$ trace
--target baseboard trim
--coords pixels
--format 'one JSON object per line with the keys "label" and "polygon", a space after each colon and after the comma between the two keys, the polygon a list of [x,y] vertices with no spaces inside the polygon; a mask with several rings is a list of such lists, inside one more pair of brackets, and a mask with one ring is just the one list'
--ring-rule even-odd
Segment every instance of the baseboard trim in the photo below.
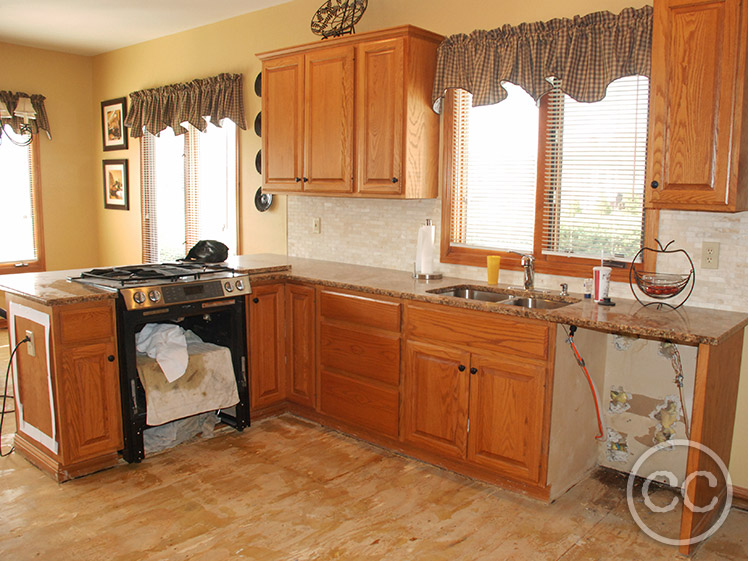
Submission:
{"label": "baseboard trim", "polygon": [[748,510],[748,488],[736,486],[732,486],[733,495],[732,504],[733,506],[744,510]]}

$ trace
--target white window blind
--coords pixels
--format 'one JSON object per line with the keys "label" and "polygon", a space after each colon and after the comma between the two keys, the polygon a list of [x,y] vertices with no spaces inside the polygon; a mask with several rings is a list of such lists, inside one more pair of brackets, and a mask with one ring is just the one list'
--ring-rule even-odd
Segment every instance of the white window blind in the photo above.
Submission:
{"label": "white window blind", "polygon": [[537,105],[523,89],[510,83],[503,83],[509,94],[505,101],[490,106],[471,107],[471,95],[463,90],[454,90],[451,116],[452,166],[447,175],[451,178],[451,247],[463,247],[498,251],[539,252],[544,255],[599,259],[601,255],[631,261],[643,245],[645,216],[643,206],[647,140],[648,78],[634,75],[611,82],[604,100],[593,103],[576,102],[556,88]]}
{"label": "white window blind", "polygon": [[519,87],[509,83],[504,83],[510,97],[498,104],[471,108],[471,93],[456,89],[454,108],[454,148],[452,234],[453,244],[472,247],[502,250],[533,251],[538,143],[538,109],[532,98]]}
{"label": "white window blind", "polygon": [[225,119],[221,128],[211,125],[202,133],[189,125],[187,134],[175,136],[169,128],[156,137],[147,132],[141,141],[142,163],[141,191],[142,195],[143,255],[144,262],[172,261],[184,257],[189,249],[200,239],[215,239],[227,245],[233,255],[237,250],[237,137],[235,124]]}
{"label": "white window blind", "polygon": [[29,264],[40,260],[40,242],[37,238],[40,230],[38,211],[37,190],[33,161],[36,139],[29,146],[18,146],[9,140],[14,137],[19,143],[25,138],[16,134],[7,126],[2,133],[4,137],[0,146],[0,207],[2,211],[2,220],[0,220],[0,239],[5,240],[0,246],[0,268],[5,265],[12,267],[18,264]]}
{"label": "white window blind", "polygon": [[630,262],[642,246],[644,233],[644,215],[643,208],[647,139],[648,78],[640,76],[620,78],[611,83],[603,100],[593,103],[579,103],[555,89],[549,94],[545,154],[543,234],[543,253],[569,255],[577,257],[599,258],[602,254]]}

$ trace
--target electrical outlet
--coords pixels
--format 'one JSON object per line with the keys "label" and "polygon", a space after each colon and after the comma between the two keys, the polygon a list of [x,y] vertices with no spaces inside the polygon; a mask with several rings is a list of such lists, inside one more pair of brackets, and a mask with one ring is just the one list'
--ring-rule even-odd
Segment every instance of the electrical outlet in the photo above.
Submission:
{"label": "electrical outlet", "polygon": [[317,217],[313,219],[313,233],[316,234],[320,234],[321,232],[321,218]]}
{"label": "electrical outlet", "polygon": [[29,340],[26,345],[26,349],[29,356],[34,357],[36,356],[35,349],[35,337],[33,332],[29,330],[26,330],[25,335]]}
{"label": "electrical outlet", "polygon": [[719,265],[719,256],[720,246],[719,242],[702,242],[701,267],[703,269],[718,269]]}

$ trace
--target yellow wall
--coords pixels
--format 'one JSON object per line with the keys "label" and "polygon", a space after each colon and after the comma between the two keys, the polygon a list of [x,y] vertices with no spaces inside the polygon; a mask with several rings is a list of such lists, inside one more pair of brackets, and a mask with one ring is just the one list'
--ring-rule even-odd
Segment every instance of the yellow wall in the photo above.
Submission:
{"label": "yellow wall", "polygon": [[96,201],[93,195],[90,175],[94,162],[91,137],[93,122],[91,112],[92,63],[91,58],[8,44],[0,42],[0,89],[44,95],[52,136],[51,142],[43,133],[40,143],[42,202],[46,264],[49,270],[96,266],[98,259],[98,232],[95,209]]}

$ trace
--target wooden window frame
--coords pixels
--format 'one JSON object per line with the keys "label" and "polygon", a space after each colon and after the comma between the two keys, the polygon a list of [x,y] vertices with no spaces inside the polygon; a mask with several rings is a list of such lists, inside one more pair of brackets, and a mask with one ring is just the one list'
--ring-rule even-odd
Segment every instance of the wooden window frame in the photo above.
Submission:
{"label": "wooden window frame", "polygon": [[[440,252],[440,262],[446,263],[482,267],[487,267],[486,256],[491,255],[501,255],[501,269],[522,271],[521,256],[514,253],[496,250],[451,245],[451,221],[453,206],[453,183],[455,168],[452,154],[456,127],[453,119],[455,99],[454,90],[449,90],[445,96],[441,120],[443,145],[441,157],[442,167],[442,202]],[[540,103],[536,197],[533,248],[532,254],[535,258],[535,273],[586,278],[592,276],[592,267],[601,264],[599,259],[542,254],[542,218],[544,198],[545,156],[548,104],[545,96]],[[644,247],[654,247],[654,241],[658,234],[659,210],[645,209],[644,240]],[[656,254],[652,252],[643,252],[644,263],[634,264],[638,270],[656,271]],[[629,282],[629,266],[623,268],[612,268],[611,280],[622,282]]]}
{"label": "wooden window frame", "polygon": [[32,201],[32,210],[34,217],[34,235],[37,258],[33,261],[23,261],[16,263],[8,263],[0,264],[0,274],[26,273],[29,272],[41,272],[46,270],[42,208],[40,149],[39,135],[34,135],[30,145],[31,153],[31,167],[32,175],[31,179]]}

